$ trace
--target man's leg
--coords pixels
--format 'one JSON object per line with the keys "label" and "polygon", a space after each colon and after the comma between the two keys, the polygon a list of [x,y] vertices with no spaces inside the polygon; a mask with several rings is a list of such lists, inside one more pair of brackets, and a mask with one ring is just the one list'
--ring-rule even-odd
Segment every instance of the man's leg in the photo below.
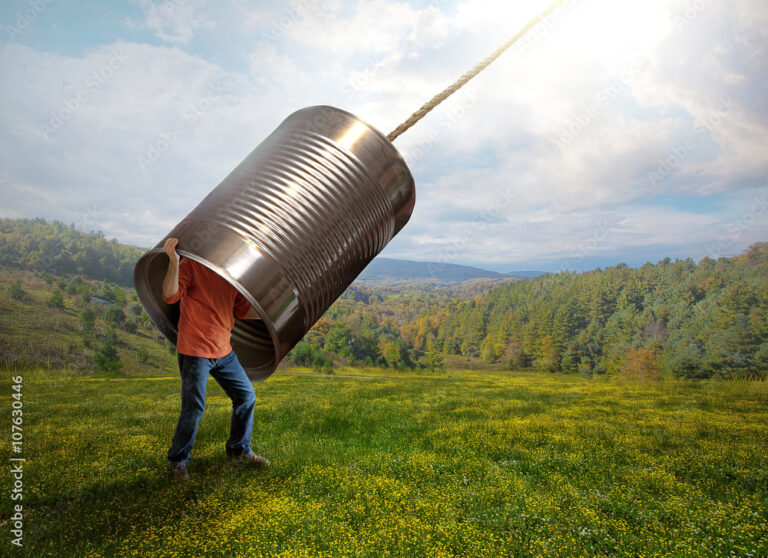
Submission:
{"label": "man's leg", "polygon": [[244,456],[253,453],[250,446],[253,422],[253,411],[255,403],[255,395],[252,383],[246,374],[233,351],[227,355],[218,359],[216,364],[211,371],[212,375],[231,399],[233,407],[232,411],[230,436],[226,444],[226,453],[231,456]]}
{"label": "man's leg", "polygon": [[204,412],[205,406],[207,377],[214,362],[210,359],[179,354],[178,358],[182,384],[181,410],[172,444],[167,455],[169,462],[185,466],[190,459],[199,421]]}

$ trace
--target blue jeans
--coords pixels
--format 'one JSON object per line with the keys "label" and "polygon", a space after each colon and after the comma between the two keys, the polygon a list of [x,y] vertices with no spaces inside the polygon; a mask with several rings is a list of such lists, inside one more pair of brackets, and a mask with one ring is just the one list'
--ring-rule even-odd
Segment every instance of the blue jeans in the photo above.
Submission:
{"label": "blue jeans", "polygon": [[204,413],[208,374],[212,375],[232,401],[232,412],[230,436],[226,443],[226,453],[231,456],[251,454],[250,441],[252,432],[255,397],[253,386],[232,350],[228,355],[215,359],[178,354],[179,367],[182,381],[181,410],[171,447],[168,452],[167,457],[170,462],[186,465],[190,459],[199,421]]}

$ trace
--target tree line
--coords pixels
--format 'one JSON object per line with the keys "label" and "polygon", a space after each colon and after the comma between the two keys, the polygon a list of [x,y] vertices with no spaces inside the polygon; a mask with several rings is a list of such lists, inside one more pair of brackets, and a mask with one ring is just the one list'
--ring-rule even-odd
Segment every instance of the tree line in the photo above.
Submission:
{"label": "tree line", "polygon": [[[588,272],[549,274],[532,279],[489,282],[475,281],[446,287],[419,283],[375,287],[355,282],[288,355],[289,361],[327,371],[341,363],[409,369],[416,368],[441,369],[446,355],[473,357],[515,369],[530,367],[551,372],[594,374],[617,373],[644,378],[657,378],[665,374],[686,377],[766,377],[768,373],[768,243],[756,243],[737,258],[666,260],[632,269],[624,264]],[[100,233],[82,233],[70,225],[38,219],[4,219],[0,221],[0,266],[71,276],[63,290],[76,291],[82,282],[77,275],[131,286],[132,269],[143,250],[106,240]]]}
{"label": "tree line", "polygon": [[528,280],[503,283],[474,296],[448,294],[438,289],[426,292],[414,286],[396,291],[353,285],[289,356],[299,362],[337,358],[396,367],[435,366],[435,359],[447,354],[479,358],[515,369],[531,367],[552,372],[595,374],[616,373],[639,378],[656,379],[665,374],[689,378],[732,377],[765,378],[768,374],[768,243],[757,243],[735,258],[663,261],[633,269],[623,264],[583,273],[561,272]]}

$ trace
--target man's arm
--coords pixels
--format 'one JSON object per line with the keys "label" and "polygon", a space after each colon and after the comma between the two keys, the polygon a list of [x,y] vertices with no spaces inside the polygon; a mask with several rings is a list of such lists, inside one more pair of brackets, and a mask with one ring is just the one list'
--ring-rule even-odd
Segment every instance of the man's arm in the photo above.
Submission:
{"label": "man's arm", "polygon": [[162,293],[164,297],[169,298],[176,294],[179,289],[179,256],[175,249],[179,239],[173,238],[168,238],[164,244],[163,249],[169,257],[169,263],[167,271],[162,283]]}

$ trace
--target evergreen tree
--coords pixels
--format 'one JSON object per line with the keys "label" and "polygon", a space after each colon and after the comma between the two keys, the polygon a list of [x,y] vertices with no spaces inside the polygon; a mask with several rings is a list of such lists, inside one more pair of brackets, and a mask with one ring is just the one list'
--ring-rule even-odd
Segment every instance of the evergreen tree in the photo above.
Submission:
{"label": "evergreen tree", "polygon": [[12,299],[21,302],[28,302],[30,299],[27,293],[23,289],[20,280],[14,280],[9,287],[9,294]]}
{"label": "evergreen tree", "polygon": [[117,337],[114,330],[108,329],[94,352],[94,367],[97,372],[113,375],[119,374],[122,370],[123,364],[120,359],[117,349]]}
{"label": "evergreen tree", "polygon": [[65,309],[64,300],[62,292],[56,288],[51,294],[49,298],[46,303],[47,306],[54,309]]}
{"label": "evergreen tree", "polygon": [[96,316],[94,311],[90,308],[86,308],[81,312],[80,319],[80,324],[81,330],[85,333],[90,333],[93,329],[95,324],[95,320]]}

